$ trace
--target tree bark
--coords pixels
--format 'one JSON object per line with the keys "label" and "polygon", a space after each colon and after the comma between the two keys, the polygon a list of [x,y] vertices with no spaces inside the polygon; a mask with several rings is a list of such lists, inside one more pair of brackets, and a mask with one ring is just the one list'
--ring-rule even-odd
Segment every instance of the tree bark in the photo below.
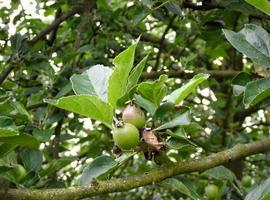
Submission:
{"label": "tree bark", "polygon": [[231,161],[243,158],[252,155],[264,152],[270,150],[270,138],[262,141],[245,144],[239,144],[230,149],[196,160],[189,160],[166,165],[153,169],[150,171],[143,174],[136,175],[123,178],[112,179],[105,181],[96,181],[87,187],[83,187],[59,189],[10,189],[7,191],[0,192],[0,196],[4,199],[9,200],[50,200],[54,199],[61,200],[69,200],[73,199],[76,200],[106,193],[120,192],[143,186],[157,183],[167,178],[175,176],[175,175],[207,170],[207,169],[222,165]]}

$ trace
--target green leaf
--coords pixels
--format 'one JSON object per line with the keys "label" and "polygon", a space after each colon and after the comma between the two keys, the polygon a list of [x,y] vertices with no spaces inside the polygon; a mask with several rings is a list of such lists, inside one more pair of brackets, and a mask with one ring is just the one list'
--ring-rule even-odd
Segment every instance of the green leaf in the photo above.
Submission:
{"label": "green leaf", "polygon": [[12,168],[13,170],[13,167],[5,166],[0,166],[0,174],[3,173],[10,171]]}
{"label": "green leaf", "polygon": [[177,126],[186,125],[190,124],[191,118],[190,120],[190,115],[189,111],[185,111],[185,112],[179,114],[174,118],[168,122],[163,124],[160,126],[154,129],[155,130],[160,130],[172,128]]}
{"label": "green leaf", "polygon": [[223,29],[225,36],[230,43],[240,52],[244,54],[252,60],[258,64],[270,68],[270,38],[268,33],[262,28],[261,27],[254,24],[246,24],[243,29],[239,32],[234,32],[229,30]]}
{"label": "green leaf", "polygon": [[182,181],[175,178],[168,178],[160,183],[162,186],[174,191],[177,191],[195,200],[199,200],[203,199],[195,190],[194,188],[190,186],[190,184],[186,181]]}
{"label": "green leaf", "polygon": [[270,15],[270,2],[267,0],[244,0],[247,2],[263,12],[269,15]]}
{"label": "green leaf", "polygon": [[76,74],[72,75],[70,79],[72,86],[72,88],[74,92],[76,95],[85,94],[95,95],[96,94],[94,90],[93,86],[87,74],[87,73],[83,72],[85,73],[80,74]]}
{"label": "green leaf", "polygon": [[95,65],[81,74],[79,75],[73,75],[70,80],[71,80],[72,86],[74,93],[78,95],[81,94],[85,94],[96,95],[101,99],[105,101],[107,98],[108,80],[112,73],[112,69],[108,67],[106,67],[102,65]]}
{"label": "green leaf", "polygon": [[240,95],[245,91],[246,87],[245,87],[247,83],[251,81],[252,80],[251,77],[248,73],[244,72],[241,72],[235,76],[232,80],[233,93],[235,96],[239,96]]}
{"label": "green leaf", "polygon": [[153,116],[157,108],[157,106],[153,104],[153,103],[148,100],[144,98],[140,95],[136,95],[136,93],[134,96],[136,104],[143,108]]}
{"label": "green leaf", "polygon": [[246,85],[245,93],[244,91],[243,103],[247,106],[253,106],[257,104],[266,98],[270,96],[270,78],[265,78],[250,82]]}
{"label": "green leaf", "polygon": [[155,112],[154,117],[157,118],[159,119],[157,120],[163,121],[171,117],[172,113],[177,111],[174,104],[170,102],[166,102],[164,103],[158,107],[156,111]]}
{"label": "green leaf", "polygon": [[46,142],[50,141],[50,139],[54,131],[55,130],[51,129],[42,130],[34,128],[32,133],[34,137],[38,140],[42,142]]}
{"label": "green leaf", "polygon": [[129,74],[132,68],[134,60],[135,50],[138,43],[138,39],[135,44],[132,45],[127,49],[114,58],[113,63],[115,66],[114,70],[112,74],[109,79],[108,94],[108,99],[111,105],[115,108],[117,104],[118,99],[125,95],[127,91],[127,87]]}
{"label": "green leaf", "polygon": [[189,190],[182,182],[175,178],[169,178],[161,182],[161,186],[162,185],[169,188],[170,189],[178,191],[188,196],[192,195],[191,194],[191,192]]}
{"label": "green leaf", "polygon": [[131,72],[129,77],[128,78],[128,82],[127,89],[128,91],[132,89],[138,82],[142,72],[143,71],[147,61],[149,54],[147,54],[135,67]]}
{"label": "green leaf", "polygon": [[57,100],[46,100],[48,103],[57,107],[63,109],[88,117],[92,118],[92,119],[100,121],[110,128],[112,123],[113,117],[113,110],[111,106],[107,103],[99,99],[97,96],[93,95],[73,95],[75,96],[70,96],[61,98]]}
{"label": "green leaf", "polygon": [[167,100],[168,102],[172,102],[173,103],[178,104],[186,98],[198,85],[207,79],[208,79],[209,75],[210,74],[204,74],[200,73],[200,74],[195,75],[189,82],[181,87],[182,88],[177,89],[170,94]]}
{"label": "green leaf", "polygon": [[138,85],[137,90],[138,93],[144,98],[151,102],[156,106],[158,107],[160,104],[162,100],[166,95],[167,91],[167,86],[166,88],[165,82],[167,79],[168,78],[167,75],[161,75],[161,76],[158,81],[144,82]]}
{"label": "green leaf", "polygon": [[182,126],[184,128],[185,132],[192,135],[195,134],[200,133],[205,130],[204,129],[204,128],[197,123],[195,122],[191,122],[190,124]]}
{"label": "green leaf", "polygon": [[31,121],[31,117],[27,110],[25,108],[20,102],[14,101],[10,101],[11,104],[14,108],[19,114],[24,115]]}
{"label": "green leaf", "polygon": [[165,4],[165,7],[170,11],[175,14],[179,16],[183,16],[183,14],[178,2],[170,2],[169,0],[169,2]]}
{"label": "green leaf", "polygon": [[120,107],[124,106],[127,101],[132,99],[134,94],[136,91],[137,85],[137,81],[138,83],[141,74],[145,66],[148,56],[149,55],[145,56],[141,62],[137,64],[135,68],[132,70],[130,75],[128,79],[127,91],[124,96],[122,96],[119,100],[118,98],[117,105]]}
{"label": "green leaf", "polygon": [[176,131],[172,131],[168,129],[167,132],[169,135],[175,138],[181,139],[185,138],[183,139],[188,139],[186,137],[186,133],[184,128],[183,127],[179,127]]}
{"label": "green leaf", "polygon": [[32,149],[38,149],[39,145],[40,144],[36,138],[28,134],[21,134],[17,136],[4,137],[0,137],[0,143],[4,143],[8,144],[19,145],[31,148]]}
{"label": "green leaf", "polygon": [[88,185],[92,182],[93,178],[100,179],[102,180],[108,178],[110,174],[118,165],[118,163],[111,157],[104,155],[103,155],[96,158],[84,169],[82,174],[81,181],[81,185]]}
{"label": "green leaf", "polygon": [[13,151],[18,145],[16,144],[5,144],[7,143],[0,145],[0,158],[1,158],[7,155]]}
{"label": "green leaf", "polygon": [[235,180],[236,180],[236,176],[235,175],[232,171],[227,168],[223,166],[220,166],[213,168],[206,171],[201,175],[204,175],[208,177],[212,177],[219,180],[227,180],[231,182]]}
{"label": "green leaf", "polygon": [[249,192],[247,196],[246,195],[245,200],[267,200],[269,199],[270,187],[270,178],[268,178],[268,179],[258,186]]}
{"label": "green leaf", "polygon": [[4,116],[0,116],[0,139],[1,137],[14,136],[19,135],[18,127],[15,124],[13,119],[9,117]]}
{"label": "green leaf", "polygon": [[34,150],[26,149],[21,153],[21,157],[25,167],[27,171],[33,171],[37,172],[41,168],[42,162],[43,161],[42,154],[39,150]]}
{"label": "green leaf", "polygon": [[45,167],[45,169],[41,169],[39,173],[41,177],[43,177],[50,174],[63,168],[69,164],[77,158],[73,158],[65,157],[64,158],[60,158],[56,160],[51,160],[48,166]]}
{"label": "green leaf", "polygon": [[180,150],[181,149],[182,151],[185,150],[196,147],[197,146],[192,143],[192,142],[187,139],[183,137],[182,138],[176,137],[172,137],[168,139],[166,143],[169,148],[172,149]]}

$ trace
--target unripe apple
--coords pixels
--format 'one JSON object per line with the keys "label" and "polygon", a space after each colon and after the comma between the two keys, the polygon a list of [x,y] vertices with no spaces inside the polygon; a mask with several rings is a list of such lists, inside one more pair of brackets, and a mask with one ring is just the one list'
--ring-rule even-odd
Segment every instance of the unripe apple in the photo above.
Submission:
{"label": "unripe apple", "polygon": [[26,175],[26,171],[24,167],[21,165],[19,164],[17,165],[13,168],[11,172],[17,181],[21,181]]}
{"label": "unripe apple", "polygon": [[251,185],[252,179],[249,175],[247,175],[243,176],[243,178],[241,180],[241,181],[243,185],[243,186],[248,187],[252,186]]}
{"label": "unripe apple", "polygon": [[140,108],[135,106],[136,105],[129,105],[124,109],[123,113],[122,118],[125,123],[129,123],[132,124],[139,129],[143,128],[145,124],[145,117],[144,113]]}
{"label": "unripe apple", "polygon": [[214,200],[218,198],[219,196],[219,189],[216,185],[212,184],[210,184],[206,186],[205,190],[205,194],[209,200]]}
{"label": "unripe apple", "polygon": [[135,147],[136,147],[139,142],[140,135],[138,129],[133,125],[128,123],[124,123],[120,125],[122,126],[116,127],[113,130],[113,139],[115,143],[120,149],[129,150]]}

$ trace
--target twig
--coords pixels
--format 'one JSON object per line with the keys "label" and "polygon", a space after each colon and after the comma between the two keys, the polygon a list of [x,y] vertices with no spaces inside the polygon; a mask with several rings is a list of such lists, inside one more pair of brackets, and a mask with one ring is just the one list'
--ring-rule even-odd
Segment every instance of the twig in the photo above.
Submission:
{"label": "twig", "polygon": [[[48,46],[52,46],[52,45],[56,38],[58,28],[60,27],[58,25],[56,28],[51,31],[49,38],[47,41]],[[62,12],[61,8],[60,8],[58,9],[57,9],[55,17],[55,20],[61,16]]]}
{"label": "twig", "polygon": [[230,149],[195,160],[188,160],[162,166],[151,170],[151,171],[140,174],[127,177],[114,179],[103,181],[96,181],[95,183],[85,187],[54,189],[10,189],[7,191],[0,191],[0,196],[4,199],[15,200],[21,200],[25,199],[32,200],[59,199],[63,200],[76,199],[81,199],[102,194],[108,193],[125,191],[147,185],[154,184],[170,177],[181,174],[202,171],[221,165],[228,162],[256,154],[268,151],[270,150],[270,138],[262,141],[245,144],[239,144]]}
{"label": "twig", "polygon": [[[31,40],[27,42],[31,45],[29,46],[31,46],[35,45],[38,41],[44,39],[47,34],[54,30],[64,21],[75,14],[80,12],[81,8],[82,7],[74,7],[71,11],[63,14],[58,18],[50,25],[47,27],[42,31],[35,37]],[[7,77],[15,67],[14,63],[12,63],[12,60],[11,60],[7,68],[6,68],[1,72],[0,77],[0,85],[2,84]]]}
{"label": "twig", "polygon": [[38,42],[40,40],[44,39],[46,35],[52,31],[53,30],[57,28],[62,22],[66,20],[70,17],[81,11],[81,7],[74,7],[71,11],[64,13],[58,18],[56,19],[55,20],[52,24],[47,27],[42,31],[35,37],[31,40],[29,42],[30,45],[32,46]]}

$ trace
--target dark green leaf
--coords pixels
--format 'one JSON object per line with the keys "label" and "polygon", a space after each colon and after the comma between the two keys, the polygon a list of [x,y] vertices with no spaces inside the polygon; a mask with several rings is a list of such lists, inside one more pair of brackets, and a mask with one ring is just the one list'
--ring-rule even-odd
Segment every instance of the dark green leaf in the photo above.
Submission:
{"label": "dark green leaf", "polygon": [[14,101],[10,101],[11,104],[14,108],[19,114],[27,116],[28,119],[31,120],[31,116],[30,115],[26,109],[20,102]]}
{"label": "dark green leaf", "polygon": [[167,145],[170,149],[183,150],[181,151],[185,150],[188,150],[195,147],[195,146],[192,142],[185,138],[184,137],[182,138],[171,137],[171,139],[170,137],[166,143]]}
{"label": "dark green leaf", "polygon": [[5,143],[15,145],[19,145],[31,148],[32,149],[38,149],[39,145],[38,139],[37,141],[36,138],[28,134],[21,134],[17,136],[4,137],[0,137],[0,143]]}
{"label": "dark green leaf", "polygon": [[241,72],[235,76],[232,80],[232,84],[233,90],[234,95],[237,96],[241,95],[245,90],[246,87],[245,87],[247,83],[251,81],[252,80],[250,75],[248,73],[244,72]]}
{"label": "dark green leaf", "polygon": [[169,189],[170,190],[177,191],[191,198],[191,199],[198,200],[203,200],[204,198],[198,194],[194,188],[186,181],[182,181],[178,179],[174,178],[170,178],[161,182],[160,184],[165,187]]}
{"label": "dark green leaf", "polygon": [[33,171],[38,172],[41,167],[43,159],[42,157],[42,153],[38,150],[34,150],[26,149],[21,153],[21,157],[25,167],[27,171]]}
{"label": "dark green leaf", "polygon": [[92,182],[93,178],[101,179],[105,179],[108,178],[112,170],[116,168],[114,167],[117,167],[118,163],[111,157],[103,155],[103,156],[98,157],[89,164],[83,171],[83,173],[81,179],[81,185],[88,185]]}
{"label": "dark green leaf", "polygon": [[227,168],[226,168],[223,166],[219,166],[208,170],[203,173],[204,176],[205,174],[208,178],[208,176],[212,177],[216,179],[222,180],[226,180],[231,182],[237,179],[236,178],[236,177],[234,173]]}
{"label": "dark green leaf", "polygon": [[53,129],[49,129],[43,130],[37,129],[35,128],[32,133],[34,137],[38,140],[42,142],[46,142],[50,141],[50,139],[54,131]]}
{"label": "dark green leaf", "polygon": [[239,32],[234,32],[229,30],[223,29],[225,36],[230,43],[239,51],[244,54],[248,57],[255,62],[268,68],[270,68],[270,56],[269,52],[270,48],[270,38],[268,33],[262,28],[254,24],[246,24],[243,29]]}
{"label": "dark green leaf", "polygon": [[169,2],[165,4],[165,7],[170,11],[175,14],[179,16],[183,16],[183,14],[178,2],[174,2],[170,1]]}
{"label": "dark green leaf", "polygon": [[179,114],[174,118],[168,122],[163,124],[160,126],[154,129],[156,130],[160,130],[172,128],[177,126],[186,125],[190,124],[190,115],[189,111],[187,111]]}
{"label": "dark green leaf", "polygon": [[4,157],[13,151],[18,145],[14,144],[3,144],[1,145],[0,146],[0,158]]}
{"label": "dark green leaf", "polygon": [[11,118],[4,116],[0,116],[0,139],[1,137],[14,136],[19,135],[18,127],[16,127],[15,123],[14,125],[14,120]]}

